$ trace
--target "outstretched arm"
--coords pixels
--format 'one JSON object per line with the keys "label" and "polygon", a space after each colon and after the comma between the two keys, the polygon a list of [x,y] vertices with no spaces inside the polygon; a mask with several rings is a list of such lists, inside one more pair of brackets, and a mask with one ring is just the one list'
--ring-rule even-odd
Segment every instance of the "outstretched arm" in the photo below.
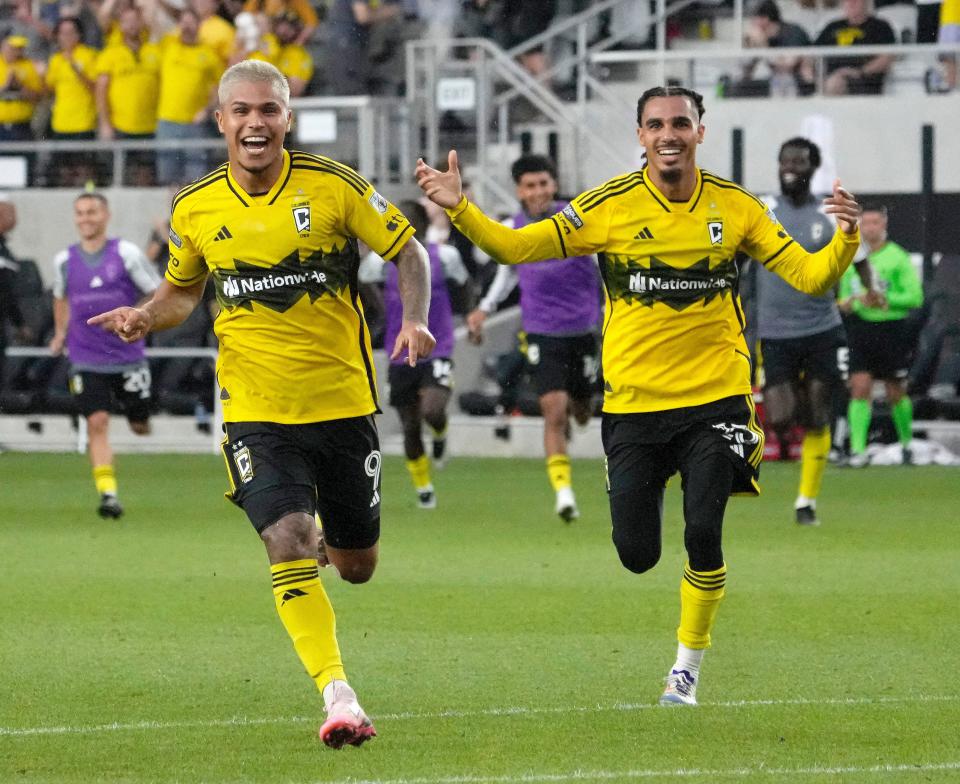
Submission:
{"label": "outstretched arm", "polygon": [[574,254],[564,245],[563,232],[554,218],[529,224],[518,230],[507,227],[489,218],[474,204],[470,203],[463,194],[456,150],[450,150],[448,157],[448,168],[446,172],[442,172],[427,165],[422,159],[418,159],[415,174],[418,184],[428,198],[438,205],[445,208],[455,226],[475,245],[500,264],[514,264],[566,257]]}
{"label": "outstretched arm", "polygon": [[437,343],[427,327],[430,303],[431,281],[430,270],[427,253],[416,239],[410,238],[399,251],[395,260],[397,268],[397,282],[403,309],[402,323],[391,356],[391,360],[400,357],[406,347],[408,356],[407,363],[415,367],[417,359],[428,357]]}
{"label": "outstretched arm", "polygon": [[187,287],[175,286],[166,280],[162,281],[152,297],[139,307],[121,307],[91,318],[87,323],[91,325],[96,325],[113,332],[127,343],[143,339],[149,332],[170,328],[183,322],[190,314],[201,300],[206,280],[205,278]]}

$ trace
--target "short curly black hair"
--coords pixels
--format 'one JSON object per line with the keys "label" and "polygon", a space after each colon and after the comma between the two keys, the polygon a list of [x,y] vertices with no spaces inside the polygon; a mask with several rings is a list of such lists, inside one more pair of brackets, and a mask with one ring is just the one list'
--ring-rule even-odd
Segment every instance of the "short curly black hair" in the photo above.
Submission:
{"label": "short curly black hair", "polygon": [[778,161],[786,148],[796,148],[808,150],[811,164],[814,170],[819,168],[822,161],[820,149],[817,144],[806,138],[797,136],[789,139],[782,144],[778,156]]}
{"label": "short curly black hair", "polygon": [[642,126],[642,119],[643,111],[647,102],[653,98],[681,96],[688,98],[697,110],[698,118],[702,118],[705,113],[703,101],[703,96],[695,91],[679,86],[670,85],[654,87],[647,90],[640,96],[637,106],[637,124]]}

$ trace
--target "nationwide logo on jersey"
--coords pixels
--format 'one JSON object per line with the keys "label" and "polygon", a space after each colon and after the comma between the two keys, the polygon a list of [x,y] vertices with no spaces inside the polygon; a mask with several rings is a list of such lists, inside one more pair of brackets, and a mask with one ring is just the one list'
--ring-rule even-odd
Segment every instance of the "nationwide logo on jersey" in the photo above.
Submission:
{"label": "nationwide logo on jersey", "polygon": [[234,259],[235,270],[218,268],[213,271],[218,300],[229,312],[239,307],[252,311],[254,303],[278,312],[285,312],[306,295],[312,303],[325,295],[335,297],[349,286],[349,271],[356,268],[358,262],[356,248],[349,244],[342,250],[335,249],[328,253],[317,251],[301,262],[298,252],[294,251],[274,266],[264,267]]}
{"label": "nationwide logo on jersey", "polygon": [[733,259],[722,261],[711,269],[709,257],[705,257],[686,268],[676,268],[651,255],[649,267],[643,266],[635,259],[607,254],[604,257],[605,277],[610,298],[651,307],[656,303],[662,303],[679,312],[695,304],[706,305],[718,296],[724,297],[733,293],[738,277],[738,269]]}
{"label": "nationwide logo on jersey", "polygon": [[305,237],[309,236],[311,228],[311,210],[309,202],[294,204],[292,208],[292,212],[296,229],[300,237]]}
{"label": "nationwide logo on jersey", "polygon": [[711,243],[715,246],[720,246],[723,242],[723,225],[722,221],[708,221],[707,227]]}

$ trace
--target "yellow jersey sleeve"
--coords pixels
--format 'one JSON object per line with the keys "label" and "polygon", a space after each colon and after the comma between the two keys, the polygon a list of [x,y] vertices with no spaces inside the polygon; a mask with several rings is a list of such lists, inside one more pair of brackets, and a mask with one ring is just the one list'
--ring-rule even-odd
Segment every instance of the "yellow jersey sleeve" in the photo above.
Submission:
{"label": "yellow jersey sleeve", "polygon": [[744,199],[743,209],[747,212],[746,232],[741,249],[799,290],[814,295],[823,295],[838,281],[852,261],[860,246],[859,230],[848,235],[838,227],[830,243],[815,253],[809,253],[789,235],[771,210],[750,199]]}
{"label": "yellow jersey sleeve", "polygon": [[554,258],[561,258],[567,255],[561,235],[562,230],[555,215],[551,219],[529,224],[519,229],[512,229],[488,217],[477,207],[463,197],[458,205],[447,212],[455,226],[473,243],[490,255],[497,262],[503,264],[516,264]]}
{"label": "yellow jersey sleeve", "polygon": [[171,215],[169,238],[169,260],[165,276],[169,282],[179,287],[185,287],[193,285],[204,279],[209,272],[204,259],[197,249],[191,237],[188,211],[176,204]]}
{"label": "yellow jersey sleeve", "polygon": [[383,259],[388,260],[392,259],[409,238],[413,237],[414,229],[402,212],[353,171],[349,170],[356,179],[365,183],[366,187],[362,195],[356,189],[344,186],[341,190],[343,201],[343,214],[345,233],[361,240]]}

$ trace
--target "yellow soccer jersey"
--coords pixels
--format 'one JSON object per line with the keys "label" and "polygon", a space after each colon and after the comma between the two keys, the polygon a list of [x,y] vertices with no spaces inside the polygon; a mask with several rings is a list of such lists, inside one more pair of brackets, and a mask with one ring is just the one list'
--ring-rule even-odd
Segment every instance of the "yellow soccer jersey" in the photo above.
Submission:
{"label": "yellow soccer jersey", "polygon": [[143,134],[152,133],[156,130],[157,106],[159,91],[160,51],[158,46],[152,43],[144,43],[136,53],[125,44],[110,45],[99,54],[96,67],[97,75],[109,75],[108,101],[111,124],[119,131],[130,134]]}
{"label": "yellow soccer jersey", "polygon": [[289,44],[281,47],[278,58],[277,67],[287,78],[294,78],[309,82],[313,74],[314,66],[312,57],[304,47],[297,44]]}
{"label": "yellow soccer jersey", "polygon": [[640,171],[621,176],[581,195],[550,219],[513,231],[483,216],[475,207],[462,203],[449,212],[465,235],[497,260],[511,263],[597,253],[607,294],[602,357],[605,390],[604,410],[611,413],[649,412],[698,405],[751,391],[749,354],[743,334],[744,318],[738,294],[738,250],[758,260],[803,292],[824,293],[842,274],[858,249],[859,233],[849,236],[838,231],[830,245],[812,255],[796,244],[762,202],[736,184],[699,169],[692,199],[684,203],[669,202]]}
{"label": "yellow soccer jersey", "polygon": [[358,237],[384,259],[391,259],[414,233],[406,218],[355,171],[331,159],[285,150],[283,169],[275,186],[264,196],[248,196],[234,180],[226,164],[182,190],[173,201],[167,280],[180,287],[194,284],[212,273],[221,310],[215,324],[219,345],[218,373],[225,421],[267,421],[294,425],[370,414],[379,408],[370,340],[358,294]]}
{"label": "yellow soccer jersey", "polygon": [[[51,128],[58,133],[79,133],[95,131],[96,126],[96,109],[93,91],[80,77],[63,52],[57,52],[50,59],[45,79],[47,86],[54,91],[51,119]],[[83,44],[78,44],[74,49],[72,55],[74,61],[88,80],[92,82],[96,80],[95,67],[98,51]]]}
{"label": "yellow soccer jersey", "polygon": [[192,123],[197,113],[210,102],[211,92],[219,79],[223,69],[220,59],[212,49],[202,44],[187,45],[182,42],[178,34],[172,33],[163,39],[161,51],[160,89],[157,113],[158,119],[173,123],[186,124]]}
{"label": "yellow soccer jersey", "polygon": [[[34,112],[35,102],[22,97],[22,91],[18,89],[12,89],[0,97],[0,123],[24,123],[30,121]],[[16,76],[17,80],[21,86],[36,93],[41,93],[43,89],[43,81],[32,61],[22,57],[11,64],[0,58],[0,83],[7,83],[12,70]]]}

